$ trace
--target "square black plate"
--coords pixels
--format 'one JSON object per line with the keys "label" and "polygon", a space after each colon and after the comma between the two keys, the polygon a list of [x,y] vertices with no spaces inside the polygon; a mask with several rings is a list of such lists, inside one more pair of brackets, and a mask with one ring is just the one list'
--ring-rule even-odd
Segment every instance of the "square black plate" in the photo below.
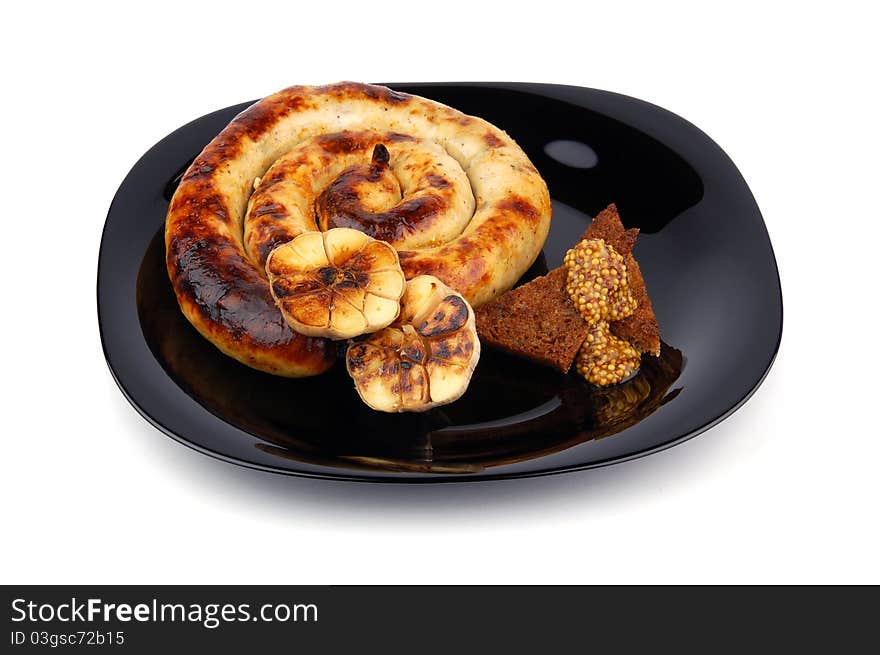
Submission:
{"label": "square black plate", "polygon": [[743,178],[725,153],[698,128],[662,108],[625,96],[581,87],[510,83],[392,84],[397,89],[425,96],[489,120],[516,138],[548,183],[554,206],[554,220],[543,252],[524,280],[556,266],[597,212],[614,201],[627,227],[642,228],[636,251],[665,340],[661,358],[646,357],[640,374],[625,384],[601,392],[572,375],[564,376],[485,348],[468,392],[457,402],[420,415],[383,415],[364,406],[341,367],[314,379],[288,380],[253,371],[226,357],[199,336],[181,315],[165,272],[162,233],[167,206],[179,177],[198,151],[250,102],[214,112],[178,129],[147,152],[124,180],[111,206],[103,234],[98,271],[98,315],[106,358],[119,387],[141,414],[163,432],[207,454],[250,467],[297,475],[371,481],[454,481],[538,475],[600,466],[654,452],[703,432],[736,410],[762,382],[777,352],[782,330],[782,299],[775,258],[760,212]]}

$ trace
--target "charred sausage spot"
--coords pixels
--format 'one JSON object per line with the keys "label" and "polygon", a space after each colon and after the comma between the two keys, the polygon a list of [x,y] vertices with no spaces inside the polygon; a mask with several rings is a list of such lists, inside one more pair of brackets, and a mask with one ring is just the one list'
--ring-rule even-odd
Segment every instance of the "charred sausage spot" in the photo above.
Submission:
{"label": "charred sausage spot", "polygon": [[414,137],[405,133],[395,132],[391,132],[386,135],[387,140],[392,143],[413,142],[418,140]]}
{"label": "charred sausage spot", "polygon": [[445,189],[451,186],[450,182],[441,176],[434,174],[427,174],[426,179],[431,186],[438,189]]}
{"label": "charred sausage spot", "polygon": [[504,144],[504,142],[491,132],[486,132],[483,137],[485,142],[488,146],[493,148],[502,147]]}
{"label": "charred sausage spot", "polygon": [[309,104],[307,100],[301,96],[272,96],[256,103],[240,114],[230,125],[232,134],[236,137],[246,135],[253,140],[257,140],[270,129],[282,118],[290,113],[301,111]]}
{"label": "charred sausage spot", "polygon": [[360,95],[375,100],[389,103],[390,104],[401,104],[410,100],[412,96],[406,93],[394,91],[385,87],[349,82],[336,85],[335,88],[348,95]]}
{"label": "charred sausage spot", "polygon": [[316,141],[325,152],[336,154],[346,154],[358,152],[366,149],[370,144],[363,132],[341,132],[318,136]]}
{"label": "charred sausage spot", "polygon": [[182,180],[193,180],[207,178],[213,173],[214,167],[209,163],[204,161],[196,160],[186,172],[182,178]]}
{"label": "charred sausage spot", "polygon": [[536,220],[540,218],[540,211],[526,199],[517,195],[512,195],[497,203],[496,207],[505,212],[511,212],[519,214],[532,220]]}
{"label": "charred sausage spot", "polygon": [[266,261],[270,253],[279,246],[289,241],[294,237],[285,230],[280,231],[274,231],[267,237],[260,241],[259,245],[257,250],[262,261]]}
{"label": "charred sausage spot", "polygon": [[250,215],[253,218],[267,217],[274,220],[279,220],[287,217],[288,215],[285,207],[276,202],[270,202],[256,206],[251,210]]}

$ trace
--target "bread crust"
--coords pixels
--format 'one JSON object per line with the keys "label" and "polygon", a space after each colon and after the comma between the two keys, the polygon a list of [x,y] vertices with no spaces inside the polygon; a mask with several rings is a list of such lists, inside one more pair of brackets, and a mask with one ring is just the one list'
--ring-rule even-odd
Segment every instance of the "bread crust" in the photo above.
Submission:
{"label": "bread crust", "polygon": [[407,134],[437,143],[458,162],[470,182],[474,199],[474,214],[458,236],[438,245],[399,252],[401,265],[408,279],[423,274],[435,275],[477,307],[510,288],[538,256],[549,229],[551,210],[548,188],[523,152],[507,134],[482,119],[465,115],[445,105],[378,86],[346,82],[320,87],[293,86],[258,102],[240,114],[208,144],[185,173],[168,209],[165,238],[168,273],[183,313],[196,329],[226,354],[250,366],[273,374],[296,377],[320,374],[332,365],[334,348],[325,340],[298,335],[287,326],[273,301],[260,263],[267,255],[265,243],[279,245],[304,229],[317,229],[306,222],[290,230],[289,215],[280,210],[277,233],[269,230],[256,238],[257,262],[246,250],[243,238],[245,216],[254,182],[294,145],[312,136],[352,130],[370,130],[388,134]]}

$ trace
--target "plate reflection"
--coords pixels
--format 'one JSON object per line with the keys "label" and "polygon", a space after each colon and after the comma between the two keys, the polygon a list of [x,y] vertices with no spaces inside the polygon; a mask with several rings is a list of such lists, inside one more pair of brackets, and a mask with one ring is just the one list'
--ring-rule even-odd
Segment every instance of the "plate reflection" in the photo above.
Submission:
{"label": "plate reflection", "polygon": [[[560,451],[591,440],[609,437],[640,421],[679,393],[680,389],[669,390],[681,373],[683,360],[681,352],[663,343],[660,358],[646,357],[639,373],[624,384],[598,391],[573,374],[567,376],[485,348],[467,393],[455,403],[420,414],[389,415],[372,411],[360,401],[342,365],[316,378],[284,379],[252,370],[223,355],[192,328],[179,310],[165,271],[163,234],[161,229],[150,243],[139,272],[137,288],[138,312],[145,339],[154,355],[177,385],[211,413],[262,440],[256,447],[279,457],[316,464],[359,469],[463,474],[480,472],[488,467],[533,459]],[[527,277],[545,272],[533,269]]]}

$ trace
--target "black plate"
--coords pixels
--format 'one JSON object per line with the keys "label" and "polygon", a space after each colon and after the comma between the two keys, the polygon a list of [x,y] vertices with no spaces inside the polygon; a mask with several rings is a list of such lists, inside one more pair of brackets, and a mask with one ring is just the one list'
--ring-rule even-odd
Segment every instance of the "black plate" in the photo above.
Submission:
{"label": "black plate", "polygon": [[358,480],[443,481],[529,476],[600,466],[654,452],[696,435],[728,416],[752,394],[771,367],[782,333],[782,299],[775,259],[762,217],[746,184],[726,154],[702,132],[673,113],[632,98],[586,88],[535,84],[394,84],[395,88],[432,98],[493,122],[516,138],[547,181],[555,207],[552,227],[542,255],[526,278],[556,266],[595,213],[615,201],[627,226],[642,228],[636,251],[665,340],[660,359],[646,358],[640,374],[622,386],[597,392],[573,375],[565,376],[486,349],[469,389],[458,402],[420,415],[383,415],[360,403],[346,374],[338,369],[317,378],[290,381],[253,371],[224,356],[195,332],[179,311],[164,269],[163,220],[178,177],[203,146],[250,102],[214,112],[175,131],[145,154],[124,180],[110,208],[102,240],[98,274],[98,313],[106,359],[122,391],[147,420],[169,435],[205,453],[246,466],[288,474]]}

